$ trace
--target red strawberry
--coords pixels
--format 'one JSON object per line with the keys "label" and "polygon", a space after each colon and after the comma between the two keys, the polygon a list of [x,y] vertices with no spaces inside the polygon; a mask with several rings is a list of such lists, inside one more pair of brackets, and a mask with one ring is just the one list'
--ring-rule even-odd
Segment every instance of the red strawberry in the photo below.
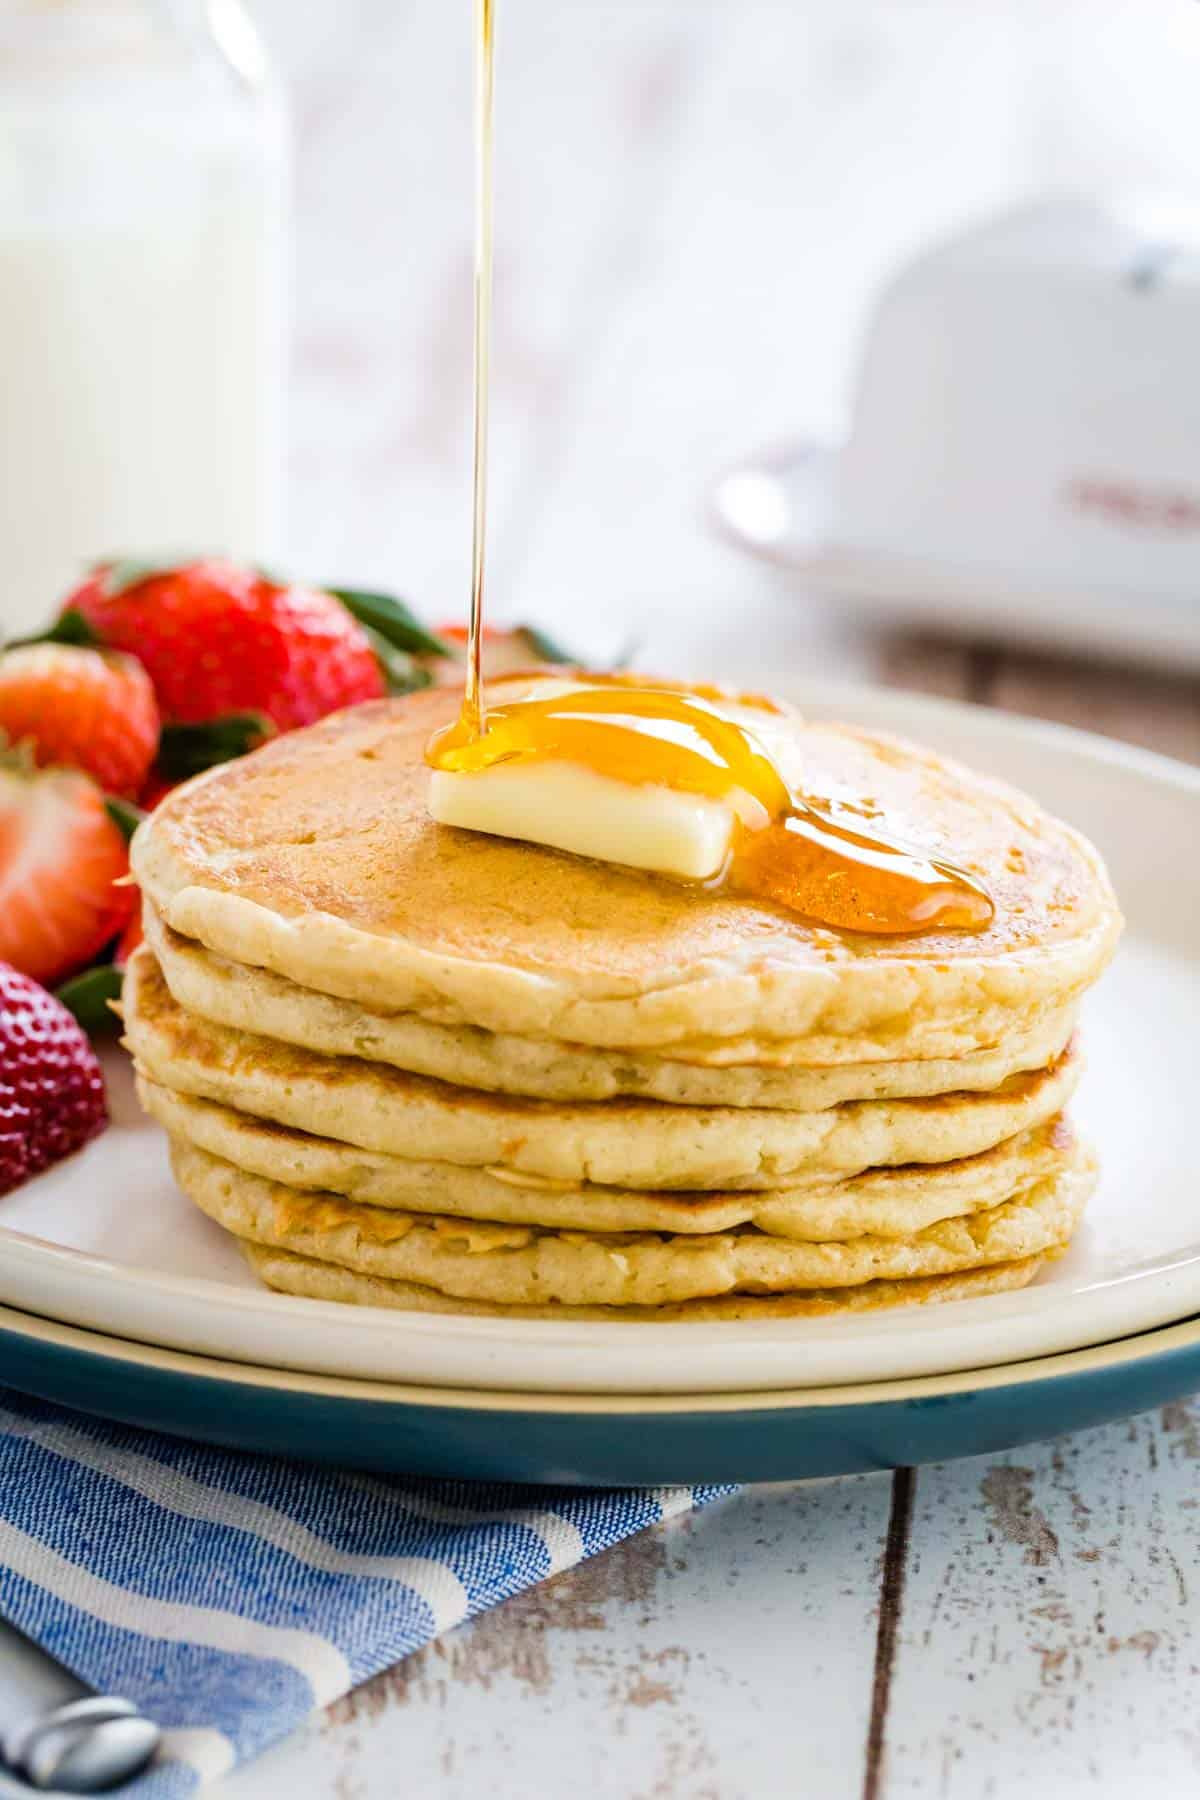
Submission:
{"label": "red strawberry", "polygon": [[[139,905],[130,917],[116,944],[113,955],[113,963],[116,968],[123,969],[127,966],[134,953],[143,942],[143,929],[141,909]],[[134,895],[140,899],[140,891],[134,888]]]}
{"label": "red strawberry", "polygon": [[164,719],[197,724],[231,713],[260,713],[282,731],[305,725],[334,710],[382,695],[386,687],[371,638],[342,602],[326,591],[274,582],[257,572],[214,558],[160,571],[112,566],[94,574],[67,599],[65,613],[80,616],[93,637],[102,644],[137,655],[149,673]]}
{"label": "red strawberry", "polygon": [[9,1192],[31,1176],[75,1151],[103,1129],[108,1117],[101,1069],[85,1035],[65,1007],[29,977],[0,961],[0,1195]]}
{"label": "red strawberry", "polygon": [[179,783],[168,777],[158,768],[152,769],[144,786],[137,798],[139,807],[146,812],[152,811],[167,794]]}
{"label": "red strawberry", "polygon": [[[517,626],[512,628],[485,627],[483,632],[482,663],[485,677],[497,678],[512,673],[523,672],[544,664],[561,665],[576,665],[579,660],[534,627]],[[458,685],[462,679],[462,661],[466,656],[469,634],[467,625],[450,623],[437,627],[437,634],[452,650],[452,656],[433,669],[434,680],[443,685]]]}
{"label": "red strawberry", "polygon": [[137,901],[134,890],[113,885],[129,872],[125,836],[111,818],[99,790],[89,778],[76,770],[38,770],[10,756],[0,763],[0,958],[49,985],[90,960],[126,923]]}
{"label": "red strawberry", "polygon": [[142,664],[129,656],[66,644],[43,642],[16,647],[0,656],[0,730],[12,744],[29,742],[38,765],[64,764],[89,772],[105,791],[130,797],[139,791],[153,762],[159,739],[159,717],[152,684]]}

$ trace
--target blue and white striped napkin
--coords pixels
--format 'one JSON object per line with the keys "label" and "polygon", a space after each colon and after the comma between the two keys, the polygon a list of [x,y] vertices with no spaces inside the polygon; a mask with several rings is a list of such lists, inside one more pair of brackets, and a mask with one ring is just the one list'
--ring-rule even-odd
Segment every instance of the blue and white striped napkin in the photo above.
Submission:
{"label": "blue and white striped napkin", "polygon": [[706,1503],[729,1489],[573,1490],[370,1477],[217,1450],[92,1419],[0,1389],[0,1613],[90,1686],[132,1700],[166,1731],[162,1759],[124,1792],[140,1800],[176,1800],[287,1734],[314,1710],[474,1614],[665,1518]]}

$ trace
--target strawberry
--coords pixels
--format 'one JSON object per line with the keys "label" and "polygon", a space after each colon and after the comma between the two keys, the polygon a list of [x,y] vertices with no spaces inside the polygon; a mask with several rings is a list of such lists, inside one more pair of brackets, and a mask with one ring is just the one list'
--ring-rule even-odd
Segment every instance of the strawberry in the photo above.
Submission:
{"label": "strawberry", "polygon": [[95,784],[79,771],[60,769],[42,771],[11,755],[0,762],[0,958],[38,980],[51,984],[90,960],[125,925],[137,901],[133,889],[113,885],[128,873],[126,841]]}
{"label": "strawberry", "polygon": [[[113,964],[118,969],[124,969],[143,941],[143,929],[141,908],[137,906],[130,917],[117,942],[113,954]],[[135,888],[134,893],[140,898],[139,892]]]}
{"label": "strawberry", "polygon": [[65,764],[88,772],[106,792],[130,797],[140,791],[153,761],[159,741],[159,716],[153,688],[143,665],[130,656],[66,644],[43,642],[14,647],[0,656],[0,730],[12,744],[28,742],[38,765]]}
{"label": "strawberry", "polygon": [[8,1192],[30,1177],[73,1152],[104,1129],[108,1117],[101,1069],[85,1035],[65,1007],[28,976],[0,961],[0,1195]]}
{"label": "strawberry", "polygon": [[138,797],[138,805],[144,812],[151,812],[168,793],[179,783],[170,778],[156,766],[151,771],[143,788]]}
{"label": "strawberry", "polygon": [[[579,660],[534,627],[520,626],[509,628],[485,626],[483,631],[482,660],[484,677],[496,677],[528,670],[542,664],[576,665]],[[450,647],[453,658],[436,671],[436,678],[440,683],[456,684],[462,680],[461,663],[466,654],[469,634],[466,624],[449,623],[437,627],[438,636]]]}
{"label": "strawberry", "polygon": [[148,670],[164,720],[192,725],[233,713],[261,713],[280,731],[305,725],[333,710],[382,695],[386,685],[371,637],[344,602],[325,590],[277,582],[257,571],[212,558],[169,568],[114,564],[95,572],[68,598],[60,627],[81,625],[92,641],[136,655]]}

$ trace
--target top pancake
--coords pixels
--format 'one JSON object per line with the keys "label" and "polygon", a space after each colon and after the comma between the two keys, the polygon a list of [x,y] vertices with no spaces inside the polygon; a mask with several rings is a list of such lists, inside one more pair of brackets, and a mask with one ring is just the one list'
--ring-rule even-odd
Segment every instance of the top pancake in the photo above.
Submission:
{"label": "top pancake", "polygon": [[985,882],[997,908],[988,930],[885,938],[839,933],[738,893],[692,886],[534,846],[436,825],[426,811],[425,741],[458,709],[457,693],[438,690],[354,709],[284,736],[175,790],[135,835],[132,867],[144,891],[169,926],[226,956],[375,1009],[415,1010],[435,1020],[623,1049],[725,1043],[735,1060],[753,1061],[779,1040],[801,1040],[810,1064],[957,1056],[987,1047],[1078,993],[1101,971],[1115,944],[1121,921],[1102,863],[1090,844],[1023,796],[908,744],[843,726],[742,712],[793,788],[810,795],[873,801],[894,835],[965,868]]}

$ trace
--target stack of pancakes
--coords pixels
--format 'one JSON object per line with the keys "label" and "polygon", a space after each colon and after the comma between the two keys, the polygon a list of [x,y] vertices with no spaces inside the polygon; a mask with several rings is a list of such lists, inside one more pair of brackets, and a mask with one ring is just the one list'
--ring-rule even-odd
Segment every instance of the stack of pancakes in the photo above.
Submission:
{"label": "stack of pancakes", "polygon": [[432,692],[335,716],[178,788],[136,835],[132,860],[145,900],[147,943],[130,965],[123,1006],[145,1105],[169,1132],[176,1179],[194,1202],[235,1237],[265,1283],[293,1294],[403,1308],[541,1316],[673,1319],[787,1316],[937,1300],[1021,1286],[1069,1242],[1094,1180],[1094,1163],[1063,1117],[1081,1068],[1075,1033],[1078,999],[1112,955],[1121,920],[1097,852],[1026,798],[916,748],[850,728],[753,714],[752,725],[796,792],[869,802],[896,836],[963,866],[988,886],[997,914],[988,930],[884,938],[837,933],[754,899],[434,824],[426,812],[425,741],[458,707],[453,693]]}

